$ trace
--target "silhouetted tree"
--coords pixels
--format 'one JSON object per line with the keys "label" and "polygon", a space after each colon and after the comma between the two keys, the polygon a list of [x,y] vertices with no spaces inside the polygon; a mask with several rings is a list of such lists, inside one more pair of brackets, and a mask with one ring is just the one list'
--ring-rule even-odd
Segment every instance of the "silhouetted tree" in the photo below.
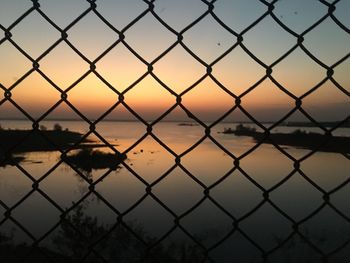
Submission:
{"label": "silhouetted tree", "polygon": [[128,222],[126,223],[132,232],[121,224],[115,225],[114,227],[106,225],[99,224],[97,219],[84,214],[84,209],[83,205],[79,205],[62,221],[58,235],[54,237],[53,241],[62,255],[68,255],[72,258],[73,262],[81,260],[83,258],[88,258],[85,262],[95,262],[94,254],[91,250],[91,244],[97,252],[98,250],[108,262],[114,262],[118,263],[125,262],[132,263],[141,262],[150,263],[156,262],[179,263],[192,263],[203,262],[204,257],[203,252],[197,245],[191,245],[187,243],[176,243],[160,244],[149,250],[148,246],[157,242],[156,238],[150,236],[145,233],[142,227],[134,222]]}
{"label": "silhouetted tree", "polygon": [[56,125],[55,123],[53,129],[56,131],[62,131],[63,128],[62,127],[60,124],[56,123]]}

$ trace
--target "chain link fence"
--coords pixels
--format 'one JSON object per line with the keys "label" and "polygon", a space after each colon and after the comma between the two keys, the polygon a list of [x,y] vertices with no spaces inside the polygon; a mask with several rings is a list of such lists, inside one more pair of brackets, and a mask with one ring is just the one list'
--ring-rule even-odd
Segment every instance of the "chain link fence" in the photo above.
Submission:
{"label": "chain link fence", "polygon": [[[343,93],[346,98],[350,98],[349,90],[344,87],[333,77],[337,67],[350,58],[350,52],[332,65],[326,65],[304,46],[304,38],[324,21],[330,18],[346,35],[350,34],[350,29],[334,15],[339,1],[317,1],[329,10],[316,22],[299,34],[295,32],[274,13],[274,9],[279,0],[270,1],[260,0],[256,2],[265,5],[266,11],[252,23],[238,33],[222,21],[215,12],[216,0],[199,0],[206,8],[205,12],[179,32],[175,30],[155,12],[156,0],[142,0],[148,7],[122,29],[115,28],[98,10],[98,5],[104,5],[103,1],[86,0],[90,6],[64,28],[59,27],[41,8],[39,0],[31,0],[32,6],[8,27],[0,26],[3,35],[0,40],[0,48],[5,43],[9,43],[14,47],[32,63],[32,68],[10,86],[6,87],[0,83],[0,87],[5,96],[0,102],[0,108],[7,101],[23,113],[32,124],[32,131],[3,154],[2,158],[13,165],[32,181],[32,189],[22,198],[11,207],[0,199],[0,206],[5,211],[0,226],[10,221],[25,233],[32,241],[31,245],[17,252],[19,262],[112,262],[103,252],[108,243],[119,239],[121,245],[113,248],[130,254],[128,261],[121,258],[115,262],[199,262],[221,262],[212,257],[212,251],[223,246],[232,235],[239,233],[247,243],[259,253],[259,262],[269,262],[285,245],[296,237],[303,241],[319,258],[321,262],[333,262],[334,256],[349,249],[350,235],[344,243],[328,252],[319,247],[300,230],[304,223],[311,219],[326,207],[330,208],[350,225],[350,217],[331,203],[333,194],[349,185],[350,177],[329,191],[325,190],[303,172],[303,162],[318,152],[326,141],[300,158],[295,158],[271,137],[272,130],[287,121],[295,112],[299,112],[327,135],[327,141],[332,139],[332,133],[350,120],[350,115],[330,128],[314,119],[303,107],[303,100],[318,90],[325,82],[330,81]],[[93,180],[66,158],[72,150],[76,149],[91,135],[96,136],[101,142],[118,156],[122,168],[127,170],[144,185],[145,193],[141,199],[124,212],[119,211],[95,189],[100,182],[109,176],[114,169],[110,169],[97,180]],[[273,73],[275,67],[293,53],[296,49],[301,49],[304,54],[324,69],[324,78],[316,85],[300,96],[296,96],[275,79]],[[265,188],[240,166],[241,161],[268,141],[294,164],[292,171],[282,180],[271,188]],[[215,77],[213,70],[216,64],[237,48],[241,48],[248,56],[266,70],[265,75],[243,93],[235,94]],[[291,179],[297,172],[323,196],[323,203],[306,217],[297,221],[270,199],[270,194]],[[271,64],[267,64],[260,60],[244,43],[245,35],[267,17],[269,17],[295,39],[295,44],[286,52]],[[295,102],[295,106],[284,116],[269,126],[259,121],[242,105],[242,101],[266,79],[271,80],[281,91]],[[154,65],[167,56],[175,47],[180,47],[196,60],[206,69],[206,73],[181,93],[177,93],[163,82],[161,78],[154,73]],[[236,217],[211,196],[211,191],[221,184],[225,184],[225,180],[234,170],[242,173],[262,194],[261,203],[242,217]],[[206,17],[211,17],[237,40],[209,65],[184,42],[184,35]],[[197,148],[205,140],[210,140],[232,159],[233,166],[229,172],[212,185],[206,185],[186,168],[182,162],[183,158]],[[231,96],[234,106],[219,118],[209,124],[195,115],[182,103],[182,99],[205,79],[211,79],[227,94]],[[203,198],[184,213],[178,215],[151,190],[175,169],[180,169],[203,189]],[[253,147],[240,155],[233,154],[213,136],[212,130],[235,110],[240,110],[249,120],[263,131],[263,135]],[[271,249],[267,250],[257,243],[254,236],[247,234],[240,226],[251,215],[258,212],[264,203],[269,203],[276,211],[290,223],[291,233]],[[153,127],[179,107],[203,129],[202,138],[179,155],[153,132]],[[150,62],[133,49],[127,40],[128,31],[147,15],[152,15],[167,31],[176,36],[176,41]],[[183,219],[195,211],[206,199],[230,218],[233,227],[224,237],[214,244],[207,246],[182,224]],[[88,119],[71,101],[68,93],[90,75],[94,75],[112,90],[119,98],[112,107],[95,120]],[[122,92],[106,80],[99,70],[96,64],[120,44],[126,47],[148,70]],[[174,99],[174,105],[158,118],[150,122],[125,101],[125,96],[148,75],[157,81]],[[35,71],[61,94],[61,99],[53,106],[38,118],[34,118],[13,99],[12,93],[20,84]],[[66,43],[81,59],[89,65],[89,69],[67,88],[63,89],[47,76],[40,68],[40,62],[62,42]],[[93,14],[115,33],[116,41],[92,61],[70,41],[70,30],[88,14]],[[152,183],[147,182],[124,158],[148,137],[152,138],[172,156],[175,164],[172,168]],[[115,109],[122,104],[144,127],[145,133],[125,151],[121,152],[97,131],[96,126],[102,121]],[[29,139],[32,134],[38,134],[52,147],[60,152],[61,158],[57,165],[39,178],[35,178],[20,163],[13,160],[12,151],[19,145]],[[41,185],[61,163],[67,163],[89,186],[89,191],[69,208],[63,208],[51,197],[41,189]],[[66,105],[89,125],[89,131],[72,145],[64,149],[39,128],[44,119],[62,104]],[[51,25],[53,30],[60,32],[60,38],[38,57],[33,57],[12,39],[12,32],[28,16],[33,13],[37,13]],[[50,203],[61,214],[59,222],[40,238],[34,236],[31,231],[19,222],[13,214],[17,207],[34,193],[38,193]],[[125,216],[141,204],[146,197],[150,197],[173,217],[173,226],[161,237],[157,239],[147,237],[131,224],[124,220]],[[117,218],[114,225],[108,229],[98,227],[87,219],[77,219],[82,212],[81,205],[92,194],[98,197],[99,201],[107,205]],[[46,238],[57,229],[62,229],[71,236],[67,239],[62,238],[66,247],[75,250],[73,259],[57,253],[41,246]],[[180,230],[193,242],[193,246],[185,246],[178,250],[162,247],[165,239],[175,230]],[[186,255],[170,257],[171,253],[175,254],[180,251],[186,251]],[[348,152],[340,153],[349,161]],[[237,253],[233,246],[229,252]],[[6,240],[5,236],[0,236],[0,241]],[[343,168],[348,171],[349,166]]]}

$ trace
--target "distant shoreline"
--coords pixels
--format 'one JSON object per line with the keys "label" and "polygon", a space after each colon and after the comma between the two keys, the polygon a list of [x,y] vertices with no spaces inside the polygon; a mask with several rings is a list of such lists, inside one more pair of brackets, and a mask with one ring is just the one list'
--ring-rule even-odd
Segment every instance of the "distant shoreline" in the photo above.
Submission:
{"label": "distant shoreline", "polygon": [[[315,123],[310,122],[290,121],[292,122],[284,122],[276,126],[279,127],[301,127],[316,128],[320,126],[313,124]],[[200,124],[194,121],[186,120],[187,121],[181,120],[161,120],[160,123],[179,123],[179,126],[199,126]],[[58,118],[56,119],[45,119],[40,122],[85,122],[81,119],[62,119]],[[343,121],[323,121],[318,123],[322,126],[328,128],[336,127],[336,126]],[[129,120],[109,119],[105,119],[100,122],[126,122],[130,123],[137,122],[141,122],[138,120]],[[247,124],[254,125],[254,122],[246,121],[224,121],[220,123],[227,124]],[[27,119],[6,118],[0,119],[0,126],[2,121],[23,121],[32,122]],[[350,121],[346,121],[348,122],[343,123],[339,128],[350,128]],[[262,121],[261,124],[273,124],[276,122],[270,121]],[[151,123],[155,120],[144,120]],[[209,123],[212,121],[204,121]],[[92,122],[95,120],[91,120]]]}
{"label": "distant shoreline", "polygon": [[[278,125],[280,126],[293,127],[319,127],[313,123],[309,122],[289,122],[282,125]],[[340,123],[342,122],[319,122],[320,125],[324,127],[331,128],[336,127]],[[350,128],[350,121],[349,121],[340,125],[341,128]]]}
{"label": "distant shoreline", "polygon": [[225,129],[222,133],[225,134],[233,134],[236,136],[245,136],[252,137],[254,141],[259,143],[274,144],[297,147],[312,150],[327,152],[343,153],[346,154],[350,153],[350,137],[336,136],[329,136],[317,133],[307,132],[297,130],[291,133],[272,133],[268,135],[263,132],[258,132],[253,128],[246,127],[242,125],[240,125],[234,130],[230,128]]}

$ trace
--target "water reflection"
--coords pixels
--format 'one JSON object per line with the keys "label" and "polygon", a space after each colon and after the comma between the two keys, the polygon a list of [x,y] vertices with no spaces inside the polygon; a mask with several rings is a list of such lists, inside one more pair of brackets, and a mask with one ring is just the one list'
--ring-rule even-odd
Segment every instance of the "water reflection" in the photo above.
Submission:
{"label": "water reflection", "polygon": [[[268,190],[272,188],[294,170],[293,162],[281,154],[273,145],[263,145],[241,160],[240,166],[246,173],[234,169],[233,160],[208,139],[193,151],[181,158],[184,169],[176,167],[174,157],[152,138],[148,137],[128,153],[126,161],[128,168],[121,163],[117,169],[110,171],[109,167],[92,168],[81,172],[91,180],[86,181],[69,166],[60,162],[60,154],[56,152],[37,152],[24,154],[25,160],[20,163],[23,170],[13,166],[0,167],[0,253],[9,262],[16,262],[30,252],[33,239],[44,238],[39,244],[40,249],[30,254],[25,262],[50,262],[46,257],[55,257],[56,262],[74,262],[85,255],[87,262],[99,262],[99,258],[91,248],[91,244],[101,241],[95,248],[108,262],[138,262],[142,256],[149,255],[148,262],[157,262],[153,257],[159,257],[158,262],[201,262],[206,255],[214,262],[262,262],[264,254],[268,253],[270,262],[313,262],[322,262],[322,254],[332,253],[328,262],[347,262],[350,253],[347,246],[337,251],[350,237],[349,184],[344,183],[349,179],[349,161],[345,156],[334,153],[316,153],[301,163],[301,170],[308,178],[296,171],[287,181],[270,193],[269,200],[265,200],[263,189],[252,183],[252,179]],[[175,123],[160,123],[154,130],[175,152],[181,153],[203,136],[204,131],[198,126],[179,126]],[[117,150],[126,149],[136,141],[136,134],[143,134],[144,128],[132,123],[100,123],[100,133],[114,143]],[[252,148],[255,142],[245,137],[228,137],[218,133],[226,125],[222,125],[211,131],[215,139],[231,152],[239,155]],[[61,125],[73,131],[85,132],[83,122],[68,122]],[[38,191],[33,191],[33,182],[27,174],[40,181],[38,188],[63,210],[58,209]],[[291,156],[305,156],[309,150],[286,147]],[[7,207],[12,209],[11,216],[31,234],[26,234],[20,226],[4,216]],[[327,191],[338,190],[330,195],[331,207],[325,202],[324,193],[321,189]],[[60,217],[63,211],[71,208],[73,204],[78,204],[62,222]],[[205,198],[203,185],[210,186],[217,183]],[[118,213],[123,214],[123,224],[116,224]],[[166,236],[158,246],[148,250],[149,246]],[[107,146],[98,150],[104,153],[113,153]],[[89,182],[98,182],[93,192],[89,188]],[[135,237],[125,226],[129,226],[140,238]],[[152,185],[151,194],[147,194],[147,183]],[[298,233],[294,230],[295,222],[299,222]],[[175,215],[179,218],[179,225],[174,223]],[[195,176],[202,184],[193,179],[190,175]],[[199,244],[193,241],[191,237],[195,237]],[[209,250],[208,256],[203,249]],[[85,196],[84,203],[79,202]],[[142,181],[135,174],[142,176]],[[319,187],[312,185],[310,180]]]}

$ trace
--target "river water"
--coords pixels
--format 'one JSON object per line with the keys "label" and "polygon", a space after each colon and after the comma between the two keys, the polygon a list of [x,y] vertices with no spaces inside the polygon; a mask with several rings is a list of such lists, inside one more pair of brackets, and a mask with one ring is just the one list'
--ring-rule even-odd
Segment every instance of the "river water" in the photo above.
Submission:
{"label": "river water", "polygon": [[[343,216],[350,218],[350,184],[346,184],[330,195],[331,206],[325,205],[321,188],[328,193],[350,179],[349,159],[338,153],[317,152],[301,162],[300,172],[296,172],[285,182],[270,193],[268,201],[264,202],[263,191],[274,187],[294,170],[293,162],[272,145],[264,144],[240,160],[240,166],[244,173],[234,168],[233,159],[208,138],[188,153],[181,157],[181,166],[174,167],[176,158],[149,135],[127,153],[126,167],[122,166],[109,174],[97,184],[95,190],[98,194],[91,193],[82,203],[84,214],[97,220],[98,224],[109,226],[116,222],[117,214],[109,205],[124,215],[122,219],[132,227],[142,228],[143,233],[157,239],[163,237],[174,225],[174,214],[180,216],[179,227],[173,230],[163,242],[193,242],[185,232],[190,234],[206,248],[210,248],[209,257],[215,262],[261,262],[261,250],[269,251],[278,246],[283,247],[270,255],[277,263],[282,258],[288,262],[317,262],[321,255],[300,237],[304,237],[325,253],[329,253],[339,247],[350,238],[350,223]],[[21,163],[22,171],[14,166],[0,167],[0,199],[4,205],[0,206],[0,222],[4,219],[5,205],[13,209],[11,215],[30,235],[11,220],[5,220],[0,226],[0,232],[12,237],[15,243],[33,243],[31,236],[38,239],[52,230],[41,242],[42,246],[54,247],[53,240],[60,231],[59,227],[52,229],[60,220],[60,211],[37,191],[31,192],[33,183],[26,173],[37,179],[44,177],[38,187],[62,209],[67,209],[89,192],[88,185],[73,169],[64,163],[59,163],[61,155],[57,152],[36,152],[24,154],[25,160]],[[152,133],[177,154],[183,153],[204,136],[204,129],[199,126],[182,126],[175,122],[161,122],[154,126]],[[96,131],[119,151],[127,151],[146,131],[146,126],[136,122],[106,122],[98,123]],[[222,123],[214,127],[211,132],[212,137],[223,147],[236,156],[240,156],[256,144],[251,138],[218,133],[226,127],[235,128],[233,124]],[[88,125],[81,121],[58,121],[63,128],[83,133],[88,132]],[[2,128],[21,129],[31,129],[31,123],[24,121],[1,121]],[[288,146],[282,148],[296,158],[301,158],[311,151]],[[345,248],[330,258],[335,262],[345,262],[350,250]],[[109,170],[92,170],[88,176],[96,181]],[[288,242],[282,243],[293,231],[293,222],[300,222],[299,231]],[[167,175],[151,188],[153,195],[146,195],[146,182],[151,184],[163,175]],[[343,128],[336,131],[336,135],[350,136],[350,129]],[[277,132],[289,132],[296,129],[289,127],[277,127]],[[43,125],[51,129],[57,121],[43,121]],[[208,198],[204,198],[204,186],[212,186]],[[238,221],[238,230],[233,231],[233,217]],[[317,128],[302,128],[308,131],[317,131]],[[108,146],[99,151],[112,151]],[[91,135],[90,139],[98,141],[97,137]],[[220,246],[214,246],[222,240]]]}

